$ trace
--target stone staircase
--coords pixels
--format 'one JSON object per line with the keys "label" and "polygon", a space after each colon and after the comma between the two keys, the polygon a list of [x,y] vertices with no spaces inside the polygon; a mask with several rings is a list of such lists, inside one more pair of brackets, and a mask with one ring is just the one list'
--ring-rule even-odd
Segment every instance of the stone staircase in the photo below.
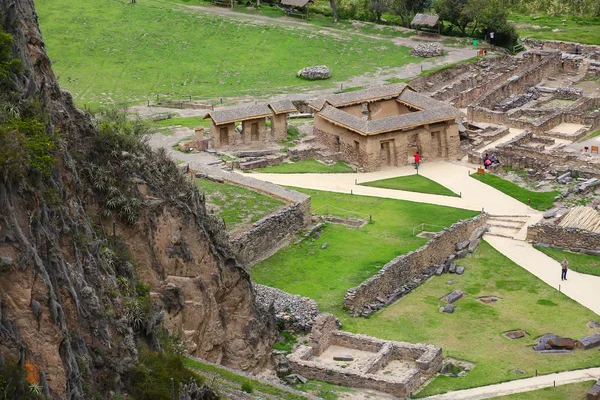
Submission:
{"label": "stone staircase", "polygon": [[490,215],[487,222],[489,229],[486,233],[486,235],[496,236],[514,239],[514,237],[523,227],[527,222],[530,216],[518,215]]}

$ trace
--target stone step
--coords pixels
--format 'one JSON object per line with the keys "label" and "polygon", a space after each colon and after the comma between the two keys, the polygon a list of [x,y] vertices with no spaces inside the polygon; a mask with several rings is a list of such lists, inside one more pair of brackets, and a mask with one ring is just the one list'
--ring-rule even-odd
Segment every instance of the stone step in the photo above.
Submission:
{"label": "stone step", "polygon": [[492,221],[488,220],[487,223],[490,227],[500,227],[511,228],[519,230],[526,224],[521,223],[504,221]]}
{"label": "stone step", "polygon": [[483,236],[494,236],[508,238],[510,239],[514,239],[514,236],[503,234],[498,233],[486,232],[487,233]]}

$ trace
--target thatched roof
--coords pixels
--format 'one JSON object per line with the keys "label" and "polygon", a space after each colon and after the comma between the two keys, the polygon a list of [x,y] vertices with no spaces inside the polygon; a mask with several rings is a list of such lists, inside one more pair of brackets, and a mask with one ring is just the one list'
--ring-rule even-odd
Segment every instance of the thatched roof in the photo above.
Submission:
{"label": "thatched roof", "polygon": [[362,90],[330,95],[310,101],[308,106],[319,112],[325,105],[327,103],[335,107],[340,107],[369,102],[393,98],[398,96],[409,86],[405,83],[397,83],[399,84],[386,85]]}
{"label": "thatched roof", "polygon": [[433,27],[438,23],[439,17],[437,14],[423,14],[419,13],[417,14],[416,14],[411,23],[411,25],[416,26],[428,26]]}
{"label": "thatched roof", "polygon": [[298,7],[304,7],[310,2],[312,2],[312,0],[281,0],[281,5],[287,6]]}
{"label": "thatched roof", "polygon": [[346,128],[362,135],[371,135],[406,129],[411,129],[423,125],[452,120],[463,117],[465,115],[457,109],[445,103],[406,89],[397,97],[397,101],[419,110],[407,113],[374,120],[366,120],[346,112],[335,107],[334,105],[326,104],[318,114],[320,116],[332,123]]}
{"label": "thatched roof", "polygon": [[271,109],[267,105],[259,104],[228,109],[212,111],[204,115],[203,119],[210,118],[214,121],[215,125],[222,125],[235,122],[247,120],[267,117],[272,115]]}
{"label": "thatched roof", "polygon": [[268,104],[268,106],[274,111],[272,112],[276,114],[289,113],[294,113],[298,112],[298,111],[291,101],[289,99],[285,99],[283,100],[275,101]]}

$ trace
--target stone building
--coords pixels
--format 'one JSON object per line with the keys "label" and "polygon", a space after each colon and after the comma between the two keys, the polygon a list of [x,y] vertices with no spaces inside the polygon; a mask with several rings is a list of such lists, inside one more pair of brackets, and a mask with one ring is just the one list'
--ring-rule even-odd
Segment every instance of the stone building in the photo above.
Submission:
{"label": "stone building", "polygon": [[[286,99],[265,104],[252,105],[220,110],[213,110],[205,115],[204,119],[211,118],[210,131],[213,148],[218,148],[273,142],[285,140],[287,136],[287,117],[289,113],[298,112],[291,101]],[[241,123],[241,129],[236,133],[236,127],[237,123]],[[267,118],[269,118],[271,126],[267,127]]]}
{"label": "stone building", "polygon": [[315,111],[314,132],[317,140],[329,147],[332,151],[341,153],[341,158],[359,165],[367,171],[378,170],[386,166],[400,166],[409,164],[415,151],[420,151],[424,161],[439,159],[457,159],[459,155],[460,138],[456,118],[465,117],[459,110],[445,103],[417,93],[408,85],[401,83],[345,93],[331,95],[311,101],[308,105]]}

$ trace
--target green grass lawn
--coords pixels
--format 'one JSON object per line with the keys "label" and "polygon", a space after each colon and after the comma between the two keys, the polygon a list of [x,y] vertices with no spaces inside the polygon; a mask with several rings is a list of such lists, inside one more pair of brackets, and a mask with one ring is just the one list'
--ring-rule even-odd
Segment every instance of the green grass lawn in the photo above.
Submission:
{"label": "green grass lawn", "polygon": [[308,159],[292,163],[288,163],[262,168],[257,169],[253,171],[264,173],[347,173],[356,172],[345,161],[337,161],[335,164],[329,165],[322,163],[314,159]]}
{"label": "green grass lawn", "polygon": [[540,389],[532,391],[508,395],[506,396],[494,397],[494,400],[582,400],[586,398],[586,394],[596,381],[591,380],[589,381],[575,383]]}
{"label": "green grass lawn", "polygon": [[206,196],[206,201],[210,208],[214,210],[225,222],[228,231],[232,232],[239,229],[248,224],[254,223],[261,218],[274,212],[286,204],[282,201],[246,188],[225,183],[217,183],[212,181],[201,179],[196,179],[196,183],[198,187]]}
{"label": "green grass lawn", "polygon": [[[474,362],[476,366],[464,377],[456,378],[438,376],[420,393],[419,397],[522,378],[534,376],[536,371],[541,374],[600,365],[600,358],[597,351],[579,351],[569,354],[540,354],[527,347],[535,343],[535,338],[549,332],[576,338],[593,333],[586,325],[591,320],[597,319],[597,315],[549,286],[499,253],[484,241],[477,251],[471,256],[459,262],[467,268],[463,276],[445,275],[434,278],[415,290],[408,296],[368,318],[351,318],[345,313],[336,314],[342,322],[345,330],[393,340],[436,344],[442,347],[445,355]],[[438,311],[441,297],[456,289],[463,291],[467,296],[455,303],[457,310],[452,314],[445,314]],[[507,339],[500,333],[515,329],[524,329],[531,337],[515,340]],[[478,296],[496,296],[501,299],[496,303],[484,304],[477,301]],[[525,370],[524,376],[511,373],[513,369]],[[449,280],[456,280],[456,284],[449,284]]]}
{"label": "green grass lawn", "polygon": [[582,142],[593,138],[599,136],[600,136],[600,129],[596,130],[597,131],[592,132],[583,138],[579,140],[578,141],[578,142]]}
{"label": "green grass lawn", "polygon": [[459,197],[458,195],[447,188],[432,180],[421,175],[414,175],[410,175],[362,183],[360,185],[391,189],[415,192],[441,195]]}
{"label": "green grass lawn", "polygon": [[[517,25],[517,32],[524,38],[528,38],[566,41],[598,45],[600,45],[600,17],[551,16],[528,16],[516,14],[510,14],[508,19],[514,21]],[[553,29],[559,30],[553,33]],[[562,19],[567,21],[563,24]]]}
{"label": "green grass lawn", "polygon": [[[390,199],[327,192],[304,189],[293,189],[311,195],[312,210],[323,211],[326,204],[355,212],[372,214],[373,222],[360,229],[352,229],[342,225],[326,224],[322,236],[314,241],[308,240],[288,246],[252,268],[251,274],[256,281],[262,284],[276,287],[288,292],[310,297],[317,301],[321,311],[334,312],[339,316],[348,314],[342,310],[342,301],[346,290],[359,284],[367,278],[373,275],[386,263],[396,256],[418,248],[428,241],[424,238],[412,236],[412,229],[422,223],[434,224],[440,226],[448,226],[459,220],[475,216],[477,212],[447,207]],[[328,243],[327,249],[320,249],[324,243]],[[335,212],[344,215],[352,215],[341,211]],[[328,209],[334,213],[333,206]]]}
{"label": "green grass lawn", "polygon": [[566,251],[550,248],[535,246],[536,249],[544,253],[559,262],[561,262],[566,256],[569,263],[569,268],[581,273],[600,276],[600,257],[592,255],[583,254]]}
{"label": "green grass lawn", "polygon": [[172,118],[156,121],[151,122],[151,126],[156,127],[170,127],[178,125],[192,129],[198,127],[205,127],[205,128],[210,126],[210,120],[206,119],[206,120],[201,117],[176,117]]}
{"label": "green grass lawn", "polygon": [[525,189],[514,183],[503,179],[498,176],[486,172],[484,175],[476,174],[470,174],[471,177],[491,186],[525,204],[528,204],[528,199],[531,199],[531,208],[542,211],[547,210],[553,207],[554,198],[560,193],[556,191],[544,192],[536,192]]}
{"label": "green grass lawn", "polygon": [[[37,0],[36,7],[45,43],[61,86],[71,91],[77,103],[94,107],[115,102],[137,103],[152,99],[159,93],[162,97],[182,98],[190,95],[196,98],[220,97],[288,92],[295,90],[334,87],[334,82],[376,71],[380,68],[397,67],[407,63],[421,61],[409,54],[409,48],[395,45],[389,40],[378,40],[342,30],[335,36],[314,30],[290,26],[254,24],[234,16],[221,16],[201,12],[179,4],[155,0],[144,0],[132,4],[129,0],[78,1],[74,0]],[[305,66],[325,64],[332,69],[332,79],[324,81],[306,81],[296,77],[296,72]]]}

